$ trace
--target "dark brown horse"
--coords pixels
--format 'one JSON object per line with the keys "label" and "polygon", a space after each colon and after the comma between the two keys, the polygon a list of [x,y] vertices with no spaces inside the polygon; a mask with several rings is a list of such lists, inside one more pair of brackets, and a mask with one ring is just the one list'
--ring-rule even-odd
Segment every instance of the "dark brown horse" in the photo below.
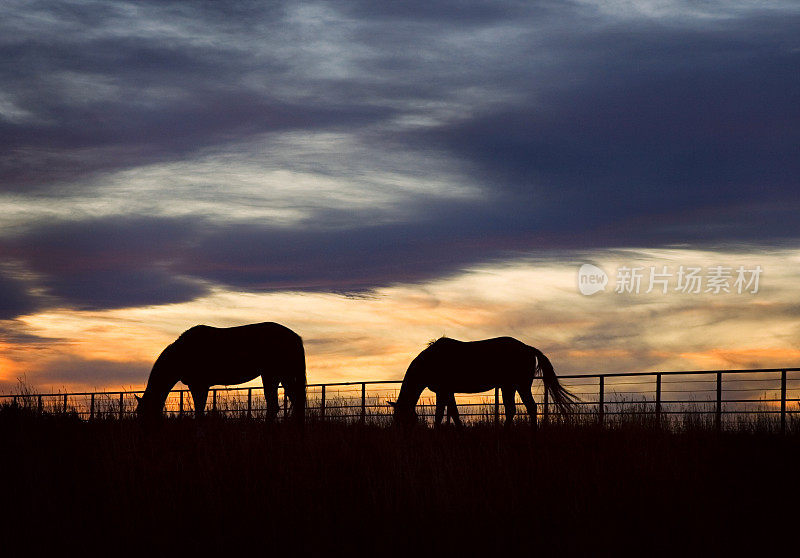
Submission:
{"label": "dark brown horse", "polygon": [[187,385],[192,393],[196,415],[202,416],[210,387],[214,385],[230,385],[244,383],[261,375],[267,408],[267,420],[275,420],[279,410],[277,387],[282,384],[292,404],[292,418],[301,423],[304,418],[306,378],[304,349],[301,337],[286,327],[276,323],[266,322],[222,329],[199,324],[186,331],[175,341],[165,348],[154,364],[143,397],[138,398],[137,415],[147,423],[160,416],[168,394],[179,380]]}
{"label": "dark brown horse", "polygon": [[541,377],[545,388],[559,412],[564,414],[570,411],[577,398],[559,383],[549,359],[539,350],[510,337],[503,337],[471,342],[465,342],[443,337],[433,342],[414,359],[407,370],[396,402],[389,402],[394,408],[394,419],[401,424],[414,423],[417,418],[415,407],[424,389],[428,388],[436,394],[435,426],[440,424],[446,407],[457,426],[461,426],[455,401],[454,393],[478,393],[499,387],[502,391],[507,426],[511,424],[516,413],[515,392],[519,393],[527,409],[532,425],[536,425],[537,408],[531,390],[533,377]]}

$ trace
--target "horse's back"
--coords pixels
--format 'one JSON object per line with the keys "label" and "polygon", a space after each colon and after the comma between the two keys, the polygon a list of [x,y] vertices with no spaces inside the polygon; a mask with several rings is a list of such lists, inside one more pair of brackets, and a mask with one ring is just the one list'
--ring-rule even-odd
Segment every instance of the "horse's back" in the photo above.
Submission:
{"label": "horse's back", "polygon": [[524,381],[533,375],[533,366],[531,356],[531,347],[511,337],[499,337],[490,339],[466,342],[447,338],[440,339],[433,343],[419,355],[417,367],[428,385],[433,391],[476,392],[484,391],[500,385]]}
{"label": "horse's back", "polygon": [[441,358],[456,360],[471,360],[476,358],[480,361],[487,359],[492,360],[507,358],[515,358],[521,355],[529,355],[531,347],[514,338],[506,336],[476,341],[460,341],[448,338],[442,338],[431,344],[427,350]]}
{"label": "horse's back", "polygon": [[298,334],[283,325],[272,322],[265,322],[224,328],[202,325],[195,326],[186,331],[170,346],[182,370],[181,379],[185,384],[194,381],[211,385],[221,384],[225,385],[238,384],[251,380],[266,371],[279,370],[292,370],[294,374],[305,374],[305,358],[302,340]]}
{"label": "horse's back", "polygon": [[251,324],[222,328],[205,325],[197,325],[184,332],[177,341],[202,346],[209,342],[207,348],[211,349],[228,346],[233,347],[238,345],[245,346],[268,344],[300,343],[302,346],[302,340],[297,333],[283,325],[273,322]]}
{"label": "horse's back", "polygon": [[287,327],[273,322],[266,322],[232,327],[216,327],[204,325],[197,325],[185,331],[173,344],[186,361],[205,367],[221,365],[227,363],[246,366],[259,365],[281,361],[291,362],[300,358],[303,353],[303,342],[299,335]]}

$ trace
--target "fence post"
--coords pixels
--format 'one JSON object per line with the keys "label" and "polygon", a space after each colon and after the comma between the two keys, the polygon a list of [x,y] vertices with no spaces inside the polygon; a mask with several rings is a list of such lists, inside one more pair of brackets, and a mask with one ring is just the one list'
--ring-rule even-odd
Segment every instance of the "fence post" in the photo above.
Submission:
{"label": "fence post", "polygon": [[326,386],[324,384],[321,386],[321,390],[320,413],[320,417],[323,421],[325,419],[326,403]]}
{"label": "fence post", "polygon": [[361,415],[360,419],[363,424],[366,418],[366,383],[362,382],[361,387]]}
{"label": "fence post", "polygon": [[42,415],[43,409],[43,400],[42,395],[38,395],[37,402],[37,412]]}
{"label": "fence post", "polygon": [[68,399],[68,395],[66,392],[63,397],[63,413],[66,414],[67,412]]}
{"label": "fence post", "polygon": [[715,427],[718,431],[721,429],[722,400],[722,372],[717,372],[716,381],[716,404],[715,423]]}
{"label": "fence post", "polygon": [[781,370],[781,375],[781,433],[784,434],[786,433],[786,409],[787,387],[787,374],[786,370]]}
{"label": "fence post", "polygon": [[123,420],[124,416],[124,392],[120,392],[119,401],[119,420]]}
{"label": "fence post", "polygon": [[212,411],[216,413],[217,407],[217,389],[213,389],[212,392]]}
{"label": "fence post", "polygon": [[543,424],[546,425],[549,423],[549,393],[546,388],[544,391],[544,401],[543,420]]}
{"label": "fence post", "polygon": [[661,373],[656,373],[656,406],[655,410],[657,423],[660,425],[661,423],[661,401],[662,381],[662,377]]}
{"label": "fence post", "polygon": [[251,418],[252,410],[252,388],[248,388],[247,397],[247,419]]}
{"label": "fence post", "polygon": [[285,388],[284,386],[283,395],[283,416],[284,420],[287,418],[288,414],[288,404],[287,393]]}
{"label": "fence post", "polygon": [[182,417],[184,413],[184,394],[183,390],[179,390],[179,416]]}
{"label": "fence post", "polygon": [[[94,420],[95,404],[95,395],[93,392],[90,397],[90,420]],[[40,400],[41,402],[41,397]]]}
{"label": "fence post", "polygon": [[499,426],[499,419],[500,415],[499,408],[499,387],[496,387],[494,394],[494,420],[495,426]]}
{"label": "fence post", "polygon": [[598,420],[601,427],[604,423],[604,376],[600,374],[599,379],[599,388],[598,415]]}

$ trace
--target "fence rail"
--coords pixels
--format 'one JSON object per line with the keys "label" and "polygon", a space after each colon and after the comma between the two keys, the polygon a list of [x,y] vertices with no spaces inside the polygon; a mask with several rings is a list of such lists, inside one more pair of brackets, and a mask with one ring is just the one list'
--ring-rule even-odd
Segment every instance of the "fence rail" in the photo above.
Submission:
{"label": "fence rail", "polygon": [[[713,421],[716,428],[722,428],[726,421],[738,416],[759,414],[773,418],[784,433],[791,414],[800,412],[800,368],[672,371],[570,375],[559,376],[560,382],[581,398],[575,413],[580,416],[592,415],[599,422],[609,421],[611,417],[635,413],[653,416],[657,420],[674,415],[701,415]],[[307,409],[310,416],[324,420],[344,420],[365,422],[385,419],[391,412],[386,400],[396,398],[401,380],[378,380],[307,384]],[[121,392],[27,393],[0,395],[0,404],[24,405],[42,412],[72,413],[88,420],[117,418],[122,419],[135,411],[135,396],[143,391],[119,391]],[[216,413],[256,418],[264,416],[266,407],[262,389],[256,386],[211,388],[207,410]],[[499,389],[479,394],[457,394],[457,401],[461,417],[468,421],[501,421],[501,402]],[[188,388],[170,391],[165,407],[166,415],[181,416],[194,411]],[[534,384],[534,397],[540,404],[539,420],[549,421],[554,409],[538,378]],[[425,391],[418,406],[420,416],[428,420],[432,419],[435,394]],[[279,419],[285,418],[290,412],[290,402],[281,388],[278,394],[282,401]]]}

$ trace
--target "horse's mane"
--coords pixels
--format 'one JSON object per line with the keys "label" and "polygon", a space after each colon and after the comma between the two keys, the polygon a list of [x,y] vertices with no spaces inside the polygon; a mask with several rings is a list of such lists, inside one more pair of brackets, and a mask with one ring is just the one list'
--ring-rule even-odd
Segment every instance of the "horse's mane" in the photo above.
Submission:
{"label": "horse's mane", "polygon": [[209,326],[202,324],[199,325],[195,325],[181,333],[178,339],[184,338],[189,335],[195,334],[199,331],[215,329]]}
{"label": "horse's mane", "polygon": [[427,347],[430,347],[437,343],[437,342],[445,340],[449,340],[449,338],[444,335],[440,336],[442,337],[432,339],[427,342]]}

